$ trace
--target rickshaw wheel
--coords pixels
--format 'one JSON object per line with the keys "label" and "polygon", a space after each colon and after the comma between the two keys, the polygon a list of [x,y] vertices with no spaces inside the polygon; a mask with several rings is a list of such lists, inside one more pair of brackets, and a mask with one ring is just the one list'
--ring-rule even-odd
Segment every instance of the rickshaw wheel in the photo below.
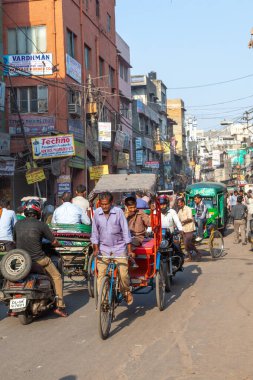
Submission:
{"label": "rickshaw wheel", "polygon": [[164,264],[161,260],[159,269],[156,273],[156,297],[157,305],[160,311],[161,311],[164,309],[165,303],[165,283],[164,268]]}
{"label": "rickshaw wheel", "polygon": [[88,292],[90,297],[94,298],[95,292],[95,275],[94,271],[92,267],[92,264],[94,259],[94,255],[92,253],[89,258],[88,267],[88,280],[87,278],[88,286]]}
{"label": "rickshaw wheel", "polygon": [[108,276],[107,276],[103,278],[100,291],[98,298],[98,328],[100,337],[104,340],[108,338],[110,332],[111,324],[113,316],[114,302],[113,295],[111,301],[110,300],[110,280]]}
{"label": "rickshaw wheel", "polygon": [[209,240],[209,245],[210,253],[213,259],[219,258],[222,254],[224,251],[224,240],[222,235],[220,231],[216,230],[212,230]]}

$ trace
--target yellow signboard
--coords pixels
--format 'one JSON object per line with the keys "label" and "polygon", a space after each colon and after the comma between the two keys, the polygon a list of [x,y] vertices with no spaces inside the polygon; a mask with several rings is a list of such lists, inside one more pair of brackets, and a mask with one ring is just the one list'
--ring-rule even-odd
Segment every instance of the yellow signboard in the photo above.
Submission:
{"label": "yellow signboard", "polygon": [[46,179],[44,171],[42,168],[35,168],[37,169],[32,169],[27,171],[26,174],[26,179],[28,184],[31,184],[42,181]]}
{"label": "yellow signboard", "polygon": [[102,175],[109,174],[109,169],[108,165],[102,165],[98,166],[93,166],[89,168],[90,178],[92,180],[98,180]]}

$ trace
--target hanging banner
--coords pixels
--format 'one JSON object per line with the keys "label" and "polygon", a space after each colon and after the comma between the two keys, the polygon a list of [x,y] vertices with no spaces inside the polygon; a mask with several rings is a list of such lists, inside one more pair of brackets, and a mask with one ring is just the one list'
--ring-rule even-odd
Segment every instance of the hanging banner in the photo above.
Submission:
{"label": "hanging banner", "polygon": [[111,142],[111,123],[109,122],[98,122],[98,141],[101,142]]}
{"label": "hanging banner", "polygon": [[26,180],[28,184],[31,184],[42,181],[46,179],[45,174],[43,168],[34,168],[36,169],[32,169],[26,172]]}
{"label": "hanging banner", "polygon": [[61,195],[65,192],[71,192],[71,179],[70,175],[62,175],[57,178],[57,193],[58,197],[63,196]]}
{"label": "hanging banner", "polygon": [[102,165],[98,166],[93,166],[89,168],[90,178],[92,180],[98,180],[102,175],[109,174],[109,169],[108,165]]}
{"label": "hanging banner", "polygon": [[33,157],[35,160],[42,159],[55,158],[73,156],[75,155],[75,151],[74,136],[71,134],[65,134],[67,135],[48,136],[31,138]]}

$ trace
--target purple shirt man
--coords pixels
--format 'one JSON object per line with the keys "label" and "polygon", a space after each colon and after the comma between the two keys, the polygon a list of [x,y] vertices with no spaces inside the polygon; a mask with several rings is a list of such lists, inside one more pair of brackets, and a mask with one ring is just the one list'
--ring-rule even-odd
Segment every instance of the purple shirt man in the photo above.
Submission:
{"label": "purple shirt man", "polygon": [[95,210],[92,226],[92,230],[91,241],[94,244],[99,246],[102,255],[109,256],[112,254],[118,257],[126,257],[127,253],[127,244],[131,243],[131,238],[129,230],[127,221],[122,210],[120,208],[114,207],[111,208],[108,215],[105,214],[101,207]]}

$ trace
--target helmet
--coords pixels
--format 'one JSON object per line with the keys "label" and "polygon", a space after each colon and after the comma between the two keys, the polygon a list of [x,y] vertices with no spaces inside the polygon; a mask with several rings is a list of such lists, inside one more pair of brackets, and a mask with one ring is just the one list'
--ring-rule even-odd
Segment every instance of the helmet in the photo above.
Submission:
{"label": "helmet", "polygon": [[41,205],[39,201],[37,200],[31,200],[27,201],[24,207],[24,213],[26,217],[31,215],[35,215],[38,219],[41,217]]}

